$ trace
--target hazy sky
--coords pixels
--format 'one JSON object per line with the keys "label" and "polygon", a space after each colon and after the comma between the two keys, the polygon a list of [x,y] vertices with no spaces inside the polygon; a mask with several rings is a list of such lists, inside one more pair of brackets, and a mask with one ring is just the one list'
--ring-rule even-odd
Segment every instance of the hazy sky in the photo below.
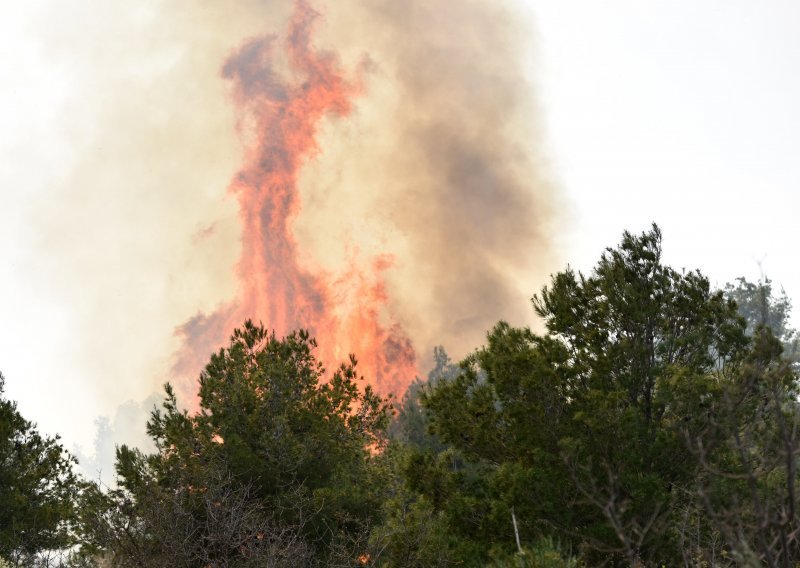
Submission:
{"label": "hazy sky", "polygon": [[764,272],[795,297],[800,297],[800,271],[796,251],[800,228],[796,220],[800,207],[800,73],[799,3],[789,0],[623,1],[529,0],[536,14],[541,63],[538,76],[556,172],[576,208],[576,219],[565,230],[571,242],[569,260],[582,267],[594,261],[602,247],[614,242],[622,227],[638,231],[654,220],[664,229],[666,256],[671,263],[689,268],[699,267],[721,284],[741,274],[757,279],[760,262]]}
{"label": "hazy sky", "polygon": [[[207,273],[204,263],[236,260],[235,202],[219,200],[243,151],[233,129],[235,119],[218,76],[205,76],[202,70],[220,66],[226,54],[248,36],[270,29],[271,22],[247,18],[256,1],[243,2],[240,16],[222,22],[213,8],[204,9],[186,28],[173,29],[165,23],[181,22],[179,8],[162,20],[155,1],[135,3],[120,13],[91,2],[77,2],[68,9],[55,2],[5,2],[0,5],[0,290],[0,367],[7,379],[7,394],[47,432],[61,432],[69,444],[91,445],[97,415],[109,415],[128,400],[142,401],[168,378],[169,357],[176,347],[171,331],[199,310],[211,310],[232,293],[231,272]],[[557,231],[559,260],[588,269],[605,246],[615,245],[623,228],[640,231],[656,220],[664,230],[667,261],[681,267],[700,268],[720,285],[741,274],[756,278],[760,267],[792,296],[800,299],[800,273],[794,252],[800,229],[795,217],[800,210],[800,74],[800,4],[794,1],[672,0],[668,1],[524,0],[532,15],[530,71],[542,117],[550,175],[565,197]],[[160,82],[178,71],[185,79],[180,86],[184,113],[160,116]],[[97,135],[100,122],[126,132],[125,142]],[[168,180],[176,192],[154,196],[146,188]],[[106,275],[89,271],[89,256],[111,267]],[[89,226],[96,212],[116,209],[105,224]],[[175,227],[169,234],[149,224],[162,222]],[[180,147],[164,131],[179,128]],[[181,211],[152,220],[151,211]],[[203,17],[214,23],[213,32],[203,33]],[[83,192],[85,187],[108,187],[108,192]],[[201,47],[188,54],[183,46],[189,41]],[[147,150],[129,140],[148,140]],[[75,278],[84,262],[86,278]],[[547,275],[530,286],[533,293]],[[99,289],[114,291],[99,299]],[[158,146],[161,135],[171,146]]]}

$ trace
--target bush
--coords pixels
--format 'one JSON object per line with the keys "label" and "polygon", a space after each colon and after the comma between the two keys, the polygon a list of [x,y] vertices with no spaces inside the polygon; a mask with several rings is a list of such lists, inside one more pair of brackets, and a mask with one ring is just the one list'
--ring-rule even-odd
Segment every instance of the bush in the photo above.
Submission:
{"label": "bush", "polygon": [[569,553],[565,553],[558,544],[550,536],[539,540],[531,548],[524,548],[522,552],[510,555],[506,554],[495,554],[490,565],[494,568],[577,568],[583,565],[578,559]]}

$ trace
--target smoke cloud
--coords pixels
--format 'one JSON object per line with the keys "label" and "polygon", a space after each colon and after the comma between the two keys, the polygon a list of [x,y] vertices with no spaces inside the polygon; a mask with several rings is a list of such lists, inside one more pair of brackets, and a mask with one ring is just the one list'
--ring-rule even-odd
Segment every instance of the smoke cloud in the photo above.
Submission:
{"label": "smoke cloud", "polygon": [[[209,336],[219,340],[245,318],[260,318],[282,335],[303,327],[319,338],[319,356],[326,365],[334,365],[351,354],[359,354],[363,371],[382,393],[399,392],[417,374],[412,344],[387,309],[387,297],[382,274],[391,263],[391,257],[381,253],[365,259],[354,254],[341,266],[324,268],[303,253],[294,235],[294,220],[303,212],[298,177],[304,164],[320,151],[316,137],[323,118],[347,118],[353,109],[352,101],[361,90],[356,80],[348,80],[333,53],[313,48],[312,35],[319,15],[305,0],[297,0],[283,40],[270,36],[250,40],[227,59],[221,75],[232,82],[232,98],[240,111],[239,129],[246,141],[246,161],[229,188],[239,200],[242,229],[242,255],[238,264],[239,297],[213,315],[195,317],[180,329],[188,342],[175,370],[193,376],[206,359]],[[287,71],[281,76],[279,66],[281,54],[286,55]]]}
{"label": "smoke cloud", "polygon": [[[424,371],[433,345],[443,344],[456,358],[480,344],[487,329],[500,318],[523,324],[531,318],[527,299],[558,262],[553,234],[563,206],[545,160],[530,61],[532,22],[513,0],[463,0],[456,9],[448,0],[339,0],[327,4],[286,0],[251,0],[226,4],[157,0],[95,3],[44,4],[31,23],[52,72],[65,94],[52,113],[52,174],[31,189],[23,220],[33,238],[23,244],[29,261],[18,267],[18,281],[35,289],[45,305],[58,307],[53,370],[29,378],[32,389],[53,394],[32,413],[44,426],[85,443],[97,415],[114,415],[113,409],[128,400],[143,400],[178,372],[188,393],[204,360],[246,316],[284,332],[297,324],[316,330],[329,368],[355,350],[367,378],[398,395],[415,370]],[[288,176],[286,200],[268,203],[256,194],[279,168]],[[293,162],[283,151],[298,135],[307,137]],[[87,399],[82,407],[64,409],[60,403],[77,393]],[[308,94],[333,94],[334,101],[299,104]],[[282,123],[277,113],[308,113]],[[286,300],[276,312],[275,294]]]}
{"label": "smoke cloud", "polygon": [[[391,304],[421,353],[427,355],[435,344],[443,344],[458,357],[481,343],[485,333],[500,317],[521,324],[531,320],[527,299],[558,260],[553,235],[563,206],[548,169],[532,76],[531,57],[533,23],[516,2],[469,0],[459,3],[457,11],[448,1],[406,2],[378,0],[346,3],[347,8],[325,11],[330,41],[352,59],[365,52],[371,64],[365,78],[365,91],[354,120],[332,126],[321,147],[337,146],[337,151],[322,155],[312,166],[305,185],[308,203],[326,202],[323,194],[341,187],[358,219],[370,219],[369,240],[392,252],[396,263],[388,275]],[[299,233],[323,251],[325,244],[314,228],[337,220],[337,199],[328,198],[329,207],[309,208],[306,219],[298,219]],[[332,172],[341,174],[334,182],[319,182]]]}
{"label": "smoke cloud", "polygon": [[[483,333],[499,318],[518,320],[527,306],[520,286],[550,261],[553,187],[546,178],[546,165],[537,159],[533,98],[525,67],[525,31],[513,10],[484,2],[465,3],[455,19],[445,3],[383,2],[339,4],[324,17],[326,36],[313,36],[318,13],[306,2],[297,1],[282,44],[273,35],[249,41],[226,61],[222,75],[234,81],[234,99],[245,112],[242,120],[254,151],[232,185],[241,205],[244,251],[239,267],[241,294],[234,304],[213,315],[195,318],[181,329],[188,341],[178,368],[196,371],[207,356],[208,336],[219,338],[245,317],[261,317],[280,332],[306,326],[319,335],[323,360],[329,363],[351,351],[368,359],[362,370],[382,392],[401,393],[416,373],[411,341],[424,353],[441,341],[459,353],[478,344]],[[281,78],[276,59],[282,45],[290,64]],[[314,41],[325,42],[328,51],[311,48]],[[348,67],[358,79],[346,77]]]}

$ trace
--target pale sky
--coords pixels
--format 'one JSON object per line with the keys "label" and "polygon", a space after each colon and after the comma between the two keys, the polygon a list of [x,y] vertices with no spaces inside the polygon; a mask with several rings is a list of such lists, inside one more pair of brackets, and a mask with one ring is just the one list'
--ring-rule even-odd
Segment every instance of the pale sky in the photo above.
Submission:
{"label": "pale sky", "polygon": [[[756,279],[761,268],[792,297],[800,299],[800,273],[793,248],[800,239],[800,225],[794,220],[800,209],[800,47],[800,4],[794,1],[694,0],[647,1],[637,0],[520,0],[529,3],[537,24],[531,75],[537,83],[553,174],[572,208],[560,233],[564,259],[580,269],[589,269],[604,247],[616,244],[623,229],[641,231],[654,220],[663,228],[667,261],[679,267],[699,268],[720,285],[741,274]],[[49,266],[59,244],[43,242],[38,227],[37,207],[61,186],[89,144],[91,125],[75,125],[63,113],[81,106],[75,100],[78,78],[68,58],[54,52],[49,36],[63,31],[51,27],[58,18],[42,18],[56,2],[2,2],[0,14],[0,212],[0,367],[7,379],[7,395],[19,401],[22,412],[49,433],[61,432],[68,444],[91,445],[95,418],[130,400],[141,401],[165,379],[168,348],[148,352],[148,343],[139,341],[134,352],[127,350],[125,334],[146,336],[136,314],[151,317],[146,306],[128,304],[134,289],[151,298],[162,292],[146,275],[134,283],[110,278],[108,286],[120,286],[120,313],[109,313],[108,341],[96,346],[76,346],[84,322],[76,321],[73,301],[90,301]],[[240,151],[235,145],[212,158],[221,164],[208,179],[209,187],[224,187]],[[202,232],[213,200],[199,196],[194,210],[186,212],[186,227]],[[198,310],[192,303],[212,302],[202,290],[169,313],[178,324]],[[116,87],[125,87],[128,74],[158,72],[158,61],[147,61],[143,71],[135,68],[107,74]],[[146,2],[141,10],[130,9],[131,34],[150,25]],[[158,267],[157,251],[146,244],[137,245],[144,266]],[[220,109],[203,134],[219,132],[233,118]],[[133,387],[131,377],[162,370]],[[100,246],[98,234],[88,233],[86,247]],[[206,254],[221,254],[224,244],[210,244]],[[169,285],[181,290],[188,285],[179,279]],[[235,140],[233,134],[214,134],[218,139]],[[169,48],[172,35],[157,36]],[[194,248],[174,253],[188,259]],[[62,285],[72,288],[68,293],[53,291]],[[207,155],[207,148],[196,147],[197,155]],[[198,268],[187,264],[187,273],[194,274]],[[96,393],[90,385],[107,385]],[[101,362],[89,364],[94,352]]]}
{"label": "pale sky", "polygon": [[797,215],[800,211],[800,47],[800,4],[793,1],[706,0],[634,1],[529,0],[536,14],[543,70],[538,76],[555,169],[577,212],[574,225],[567,227],[571,263],[581,267],[591,266],[604,246],[615,243],[622,228],[641,231],[653,220],[663,227],[666,259],[677,267],[700,268],[720,285],[740,275],[758,278],[760,263],[765,273],[794,297],[800,297],[800,274],[795,247],[800,238]]}

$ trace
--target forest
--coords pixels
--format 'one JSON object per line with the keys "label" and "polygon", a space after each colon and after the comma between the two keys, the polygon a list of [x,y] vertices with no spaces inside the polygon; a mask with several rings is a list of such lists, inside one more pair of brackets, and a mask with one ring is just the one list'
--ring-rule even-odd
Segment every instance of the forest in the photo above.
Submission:
{"label": "forest", "polygon": [[361,377],[356,353],[334,370],[325,370],[314,349],[327,340],[300,330],[279,338],[267,326],[246,320],[210,360],[198,379],[199,412],[181,409],[170,384],[146,425],[156,450],[151,453],[123,445],[116,447],[116,481],[108,486],[79,475],[76,460],[57,437],[42,435],[5,395],[0,374],[0,567],[400,567],[657,567],[800,566],[800,474],[799,342],[790,322],[791,301],[765,277],[755,283],[741,278],[717,290],[700,271],[677,270],[662,262],[662,231],[655,225],[641,234],[624,233],[618,246],[606,250],[588,274],[565,268],[530,299],[542,332],[500,321],[486,335],[485,343],[458,363],[437,347],[431,373],[415,380],[400,399],[379,396]]}

